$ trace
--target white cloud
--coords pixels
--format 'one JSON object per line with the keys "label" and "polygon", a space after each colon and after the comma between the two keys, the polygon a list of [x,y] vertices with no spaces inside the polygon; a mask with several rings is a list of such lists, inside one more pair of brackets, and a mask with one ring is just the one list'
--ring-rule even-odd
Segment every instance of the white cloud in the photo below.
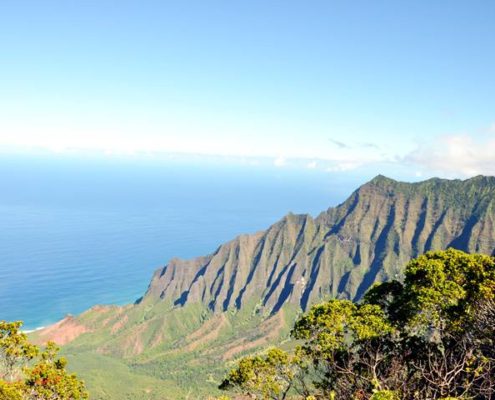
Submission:
{"label": "white cloud", "polygon": [[436,138],[430,142],[421,144],[417,149],[405,157],[404,161],[447,177],[454,177],[459,175],[468,176],[472,176],[481,174],[488,175],[495,175],[495,138],[492,136],[487,136],[476,139],[469,135],[449,135]]}
{"label": "white cloud", "polygon": [[0,152],[18,151],[35,152],[41,151],[105,155],[109,157],[129,156],[158,158],[173,154],[186,156],[236,159],[247,165],[267,165],[316,170],[347,171],[370,165],[393,161],[396,157],[396,149],[386,147],[388,155],[379,150],[385,146],[367,142],[366,137],[347,143],[336,140],[329,140],[326,131],[322,134],[309,132],[302,134],[303,127],[276,127],[268,133],[256,126],[221,125],[203,124],[201,120],[185,121],[126,120],[101,119],[84,121],[71,116],[51,117],[33,119],[3,119],[0,109]]}

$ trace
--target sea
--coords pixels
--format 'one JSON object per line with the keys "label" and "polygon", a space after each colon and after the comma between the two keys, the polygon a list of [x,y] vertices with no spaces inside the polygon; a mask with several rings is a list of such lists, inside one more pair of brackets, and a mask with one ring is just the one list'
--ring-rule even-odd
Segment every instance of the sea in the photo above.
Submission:
{"label": "sea", "polygon": [[196,158],[138,159],[130,157],[85,157],[21,154],[0,157],[0,320],[24,321],[23,329],[30,330],[51,324],[70,314],[76,315],[96,304],[130,304],[144,294],[154,271],[173,257],[188,258],[211,253],[224,242],[242,233],[250,233],[265,229],[289,212],[316,214],[343,201],[363,180],[357,176],[351,177],[310,168],[294,168],[269,164]]}

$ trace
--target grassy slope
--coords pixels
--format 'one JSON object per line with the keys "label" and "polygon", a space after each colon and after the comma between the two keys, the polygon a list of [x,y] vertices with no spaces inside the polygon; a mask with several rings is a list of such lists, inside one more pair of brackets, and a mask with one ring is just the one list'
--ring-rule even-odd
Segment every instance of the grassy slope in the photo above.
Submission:
{"label": "grassy slope", "polygon": [[[77,340],[63,348],[63,354],[68,358],[71,369],[84,379],[94,399],[203,399],[219,393],[217,387],[228,368],[240,357],[248,353],[264,349],[287,338],[299,310],[292,306],[284,307],[283,312],[273,317],[257,315],[252,306],[218,315],[207,312],[198,305],[184,307],[171,313],[143,303],[137,310],[128,310],[123,313],[117,308],[104,313],[100,311],[86,313],[81,317],[85,322],[96,326],[106,324],[108,328],[80,336]],[[119,333],[118,337],[108,341],[109,332],[112,328],[113,319],[118,320],[128,314],[133,328]],[[136,341],[142,341],[143,352],[132,354],[129,350],[134,348]],[[162,341],[154,346],[152,331],[160,331]],[[154,311],[151,316],[142,311],[147,308]],[[140,336],[139,324],[147,326]],[[159,308],[166,307],[160,303]]]}

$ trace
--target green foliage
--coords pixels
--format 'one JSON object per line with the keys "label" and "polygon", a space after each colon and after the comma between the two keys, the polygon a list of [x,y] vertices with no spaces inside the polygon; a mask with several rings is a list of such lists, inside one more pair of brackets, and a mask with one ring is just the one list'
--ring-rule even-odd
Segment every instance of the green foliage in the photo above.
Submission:
{"label": "green foliage", "polygon": [[1,365],[0,374],[0,378],[11,382],[19,374],[20,370],[25,363],[37,356],[39,351],[37,347],[29,343],[25,334],[19,330],[22,325],[21,321],[13,322],[0,321],[0,359]]}
{"label": "green foliage", "polygon": [[296,339],[306,340],[302,350],[314,360],[333,360],[343,351],[355,345],[362,346],[364,342],[392,334],[394,330],[387,320],[384,313],[379,306],[370,304],[357,305],[347,300],[331,300],[325,303],[314,306],[308,313],[297,321],[291,335]]}
{"label": "green foliage", "polygon": [[257,396],[263,399],[284,399],[291,387],[298,369],[298,365],[296,357],[290,355],[282,350],[277,348],[272,348],[263,356],[259,355],[246,357],[239,362],[238,367],[230,371],[227,377],[221,385],[221,388],[226,388],[239,387],[243,393]]}
{"label": "green foliage", "polygon": [[370,398],[370,400],[401,400],[397,392],[396,391],[386,390],[382,390],[378,391],[375,391]]}
{"label": "green foliage", "polygon": [[14,382],[8,382],[0,380],[0,400],[24,400],[23,392],[26,390],[22,383]]}
{"label": "green foliage", "polygon": [[[10,322],[0,321],[0,360],[3,366],[3,373],[0,382],[0,400],[81,400],[89,398],[83,383],[74,375],[66,372],[66,360],[57,356],[58,349],[54,343],[48,343],[46,347],[41,353],[38,347],[29,343],[25,334],[20,331],[21,322]],[[23,365],[28,361],[32,362],[20,370],[18,366]]]}
{"label": "green foliage", "polygon": [[297,321],[292,334],[294,338],[306,340],[306,348],[312,348],[317,356],[322,357],[344,346],[346,335],[350,333],[350,320],[355,311],[356,307],[352,302],[348,301],[331,300],[329,302],[317,305],[311,308],[307,315]]}
{"label": "green foliage", "polygon": [[47,347],[41,354],[41,359],[31,368],[27,369],[25,383],[29,393],[33,397],[40,400],[49,400],[53,399],[62,400],[88,399],[88,394],[83,383],[77,379],[76,375],[67,373],[65,369],[67,363],[65,359],[57,357],[58,348],[52,343],[48,343]]}
{"label": "green foliage", "polygon": [[495,261],[493,257],[479,254],[472,255],[452,249],[445,251],[429,252],[410,262],[406,268],[404,287],[404,295],[396,297],[396,307],[402,310],[402,322],[407,322],[410,328],[421,331],[427,328],[456,330],[461,331],[467,327],[474,316],[476,311],[476,306],[480,301],[493,300],[495,291]]}
{"label": "green foliage", "polygon": [[[429,252],[407,264],[404,283],[395,281],[373,286],[359,305],[346,300],[332,300],[315,306],[297,321],[292,332],[293,338],[304,342],[292,357],[286,353],[278,353],[284,357],[253,356],[242,359],[237,368],[231,371],[227,381],[242,392],[262,398],[284,398],[290,389],[304,398],[345,400],[350,399],[388,400],[411,399],[458,399],[463,398],[492,399],[495,388],[495,258],[478,254],[470,255],[457,250],[450,249],[446,251]],[[287,363],[297,366],[297,373],[283,375],[285,392],[274,390]]]}

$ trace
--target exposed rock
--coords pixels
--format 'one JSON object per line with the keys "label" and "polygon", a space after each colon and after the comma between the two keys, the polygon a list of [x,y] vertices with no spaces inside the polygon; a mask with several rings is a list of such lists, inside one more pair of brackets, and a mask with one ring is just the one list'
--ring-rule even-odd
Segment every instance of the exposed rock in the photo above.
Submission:
{"label": "exposed rock", "polygon": [[50,341],[60,345],[68,344],[84,333],[90,332],[90,329],[78,321],[72,316],[68,316],[55,324],[51,325],[36,332],[35,342],[41,344],[45,344]]}

